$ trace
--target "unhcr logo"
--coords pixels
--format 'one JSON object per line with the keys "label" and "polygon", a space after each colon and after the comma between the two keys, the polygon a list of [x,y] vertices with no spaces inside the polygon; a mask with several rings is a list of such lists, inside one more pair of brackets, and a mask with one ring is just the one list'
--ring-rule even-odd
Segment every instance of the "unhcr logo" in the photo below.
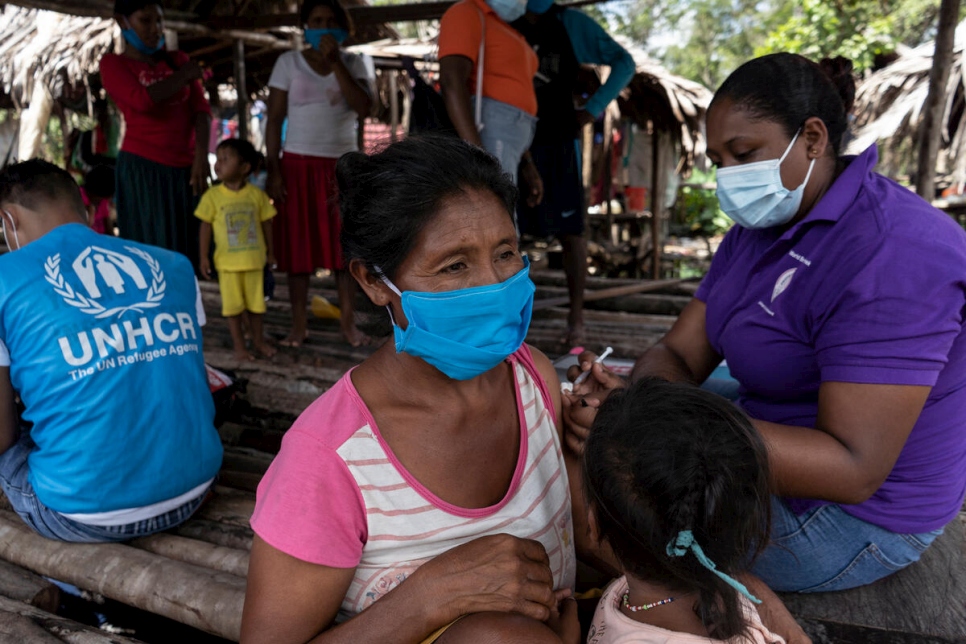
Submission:
{"label": "unhcr logo", "polygon": [[[159,306],[164,297],[166,286],[164,274],[157,260],[145,251],[134,247],[124,247],[131,255],[124,254],[97,246],[89,246],[76,257],[70,265],[70,273],[62,269],[60,254],[49,256],[45,263],[45,279],[62,298],[65,303],[97,318],[120,316],[129,311],[142,311]],[[113,295],[112,302],[117,302],[117,296],[126,296],[127,303],[109,308],[99,302],[106,295]],[[149,285],[142,267],[146,269],[151,281]]]}

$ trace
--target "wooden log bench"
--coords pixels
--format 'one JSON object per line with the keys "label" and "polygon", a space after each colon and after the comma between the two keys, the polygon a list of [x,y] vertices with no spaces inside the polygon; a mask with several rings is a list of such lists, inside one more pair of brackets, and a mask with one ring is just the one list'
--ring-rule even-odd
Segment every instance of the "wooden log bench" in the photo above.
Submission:
{"label": "wooden log bench", "polygon": [[782,599],[817,644],[946,644],[966,642],[966,539],[964,535],[965,514],[947,526],[945,531],[924,554],[920,561],[879,582],[854,590],[817,594],[783,594]]}
{"label": "wooden log bench", "polygon": [[[76,642],[95,644],[127,643],[135,640],[93,630],[52,614],[57,604],[57,589],[37,576],[45,575],[230,640],[237,640],[253,533],[248,523],[254,504],[254,490],[279,447],[283,435],[300,412],[351,368],[371,353],[373,348],[352,348],[341,339],[337,321],[310,319],[313,340],[297,350],[283,349],[275,359],[238,364],[232,357],[227,325],[221,317],[216,285],[207,283],[201,288],[210,323],[205,329],[205,355],[210,365],[235,371],[249,385],[243,403],[219,430],[226,452],[216,492],[191,520],[171,531],[121,544],[62,544],[35,535],[10,510],[0,510],[0,640]],[[878,584],[852,591],[819,595],[787,595],[783,598],[816,642],[871,642],[875,644],[942,644],[966,641],[966,551],[961,523],[951,526],[917,564]],[[614,345],[618,357],[633,358],[671,326],[673,316],[622,310],[618,300],[613,311],[587,311],[588,347]],[[550,308],[535,315],[529,339],[551,355],[565,323],[566,308]],[[276,300],[270,303],[265,325],[269,332],[278,336],[288,328],[288,307],[283,276]],[[560,276],[537,280],[549,295],[564,293]],[[321,286],[327,296],[334,296],[334,282],[313,279],[313,287]],[[679,290],[662,302],[681,304],[689,294]]]}

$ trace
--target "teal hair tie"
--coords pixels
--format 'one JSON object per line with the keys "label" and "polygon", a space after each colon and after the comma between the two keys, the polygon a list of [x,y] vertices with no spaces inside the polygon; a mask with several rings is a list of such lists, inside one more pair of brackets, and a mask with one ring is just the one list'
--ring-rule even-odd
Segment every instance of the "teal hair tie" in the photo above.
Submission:
{"label": "teal hair tie", "polygon": [[684,530],[679,532],[676,538],[668,543],[666,547],[666,553],[671,557],[682,557],[690,550],[694,555],[699,563],[724,581],[755,604],[761,604],[761,600],[752,595],[745,586],[732,577],[718,570],[714,562],[707,557],[700,546],[695,540],[691,530]]}

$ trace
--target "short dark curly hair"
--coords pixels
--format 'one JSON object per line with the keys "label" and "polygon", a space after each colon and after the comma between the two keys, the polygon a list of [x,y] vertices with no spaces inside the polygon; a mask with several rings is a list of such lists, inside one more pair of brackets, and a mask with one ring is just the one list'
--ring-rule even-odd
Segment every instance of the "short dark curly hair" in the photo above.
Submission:
{"label": "short dark curly hair", "polygon": [[11,165],[0,171],[0,204],[9,203],[20,205],[31,210],[38,211],[46,204],[57,201],[67,202],[81,217],[86,217],[86,209],[78,185],[70,174],[65,170],[44,160],[36,158]]}

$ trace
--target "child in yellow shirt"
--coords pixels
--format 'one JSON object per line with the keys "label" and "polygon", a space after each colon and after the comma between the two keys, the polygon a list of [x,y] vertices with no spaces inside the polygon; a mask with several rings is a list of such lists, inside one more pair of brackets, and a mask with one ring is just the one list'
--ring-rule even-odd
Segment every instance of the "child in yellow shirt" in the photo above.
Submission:
{"label": "child in yellow shirt", "polygon": [[214,262],[222,298],[222,314],[228,319],[236,359],[249,360],[255,359],[247,350],[243,333],[241,315],[247,311],[251,330],[253,349],[263,356],[270,357],[277,352],[266,340],[263,333],[262,315],[266,310],[263,288],[263,270],[266,264],[274,264],[271,220],[277,213],[266,193],[246,180],[256,163],[257,152],[249,142],[237,139],[227,139],[219,144],[216,150],[215,173],[221,183],[212,187],[203,195],[195,214],[202,222],[200,232],[200,273],[206,278],[211,278],[209,255],[213,232],[215,245]]}

